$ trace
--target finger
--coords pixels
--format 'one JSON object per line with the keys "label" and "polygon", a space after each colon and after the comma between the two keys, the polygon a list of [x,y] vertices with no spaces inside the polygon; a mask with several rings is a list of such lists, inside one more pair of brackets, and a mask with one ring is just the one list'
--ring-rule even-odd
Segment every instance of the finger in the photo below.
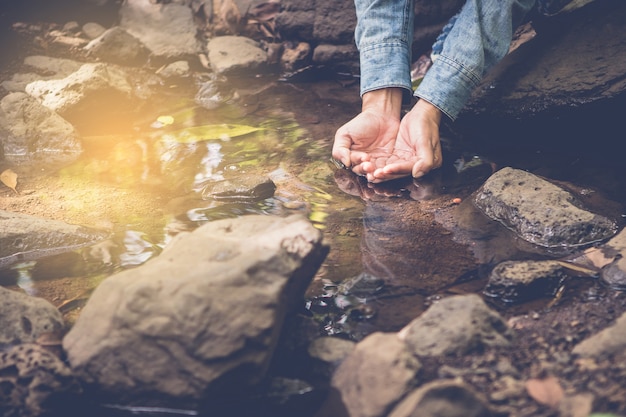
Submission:
{"label": "finger", "polygon": [[349,139],[342,135],[338,133],[335,138],[335,140],[332,149],[332,157],[336,160],[342,163],[344,166],[349,167],[351,166],[351,158],[350,145],[351,143]]}
{"label": "finger", "polygon": [[373,174],[373,179],[371,182],[377,183],[387,181],[404,177],[411,175],[414,161],[409,161],[403,160],[398,162],[387,165],[382,168],[376,169]]}

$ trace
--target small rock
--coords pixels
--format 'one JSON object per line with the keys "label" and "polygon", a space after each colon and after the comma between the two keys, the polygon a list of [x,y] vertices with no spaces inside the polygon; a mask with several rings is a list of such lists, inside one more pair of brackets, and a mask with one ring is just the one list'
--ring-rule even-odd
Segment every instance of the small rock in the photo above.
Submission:
{"label": "small rock", "polygon": [[52,411],[58,412],[64,410],[60,415],[67,415],[71,408],[75,411],[78,396],[81,392],[81,387],[69,368],[61,359],[47,350],[35,344],[20,344],[0,354],[0,414],[4,416],[15,416],[34,417],[44,415]]}
{"label": "small rock", "polygon": [[454,296],[445,298],[430,307],[420,316],[407,325],[400,333],[413,352],[419,356],[433,356],[463,354],[480,347],[489,346],[509,346],[513,337],[513,333],[498,313],[488,307],[477,294]]}
{"label": "small rock", "polygon": [[90,55],[104,61],[123,65],[134,66],[140,66],[145,63],[149,55],[149,51],[140,40],[130,34],[118,25],[107,30],[98,37],[90,41],[84,48]]}
{"label": "small rock", "polygon": [[230,202],[239,201],[252,201],[261,200],[272,197],[276,189],[274,182],[269,178],[250,176],[241,176],[208,184],[202,191],[202,199],[211,199]]}
{"label": "small rock", "polygon": [[167,65],[158,70],[157,74],[167,79],[170,78],[182,78],[190,76],[190,67],[188,61],[180,60]]}
{"label": "small rock", "polygon": [[506,302],[518,302],[538,298],[544,296],[553,296],[563,282],[568,276],[564,267],[558,261],[506,261],[499,264],[492,270],[487,284],[483,292],[486,296],[497,298]]}
{"label": "small rock", "polygon": [[34,343],[45,334],[49,333],[56,334],[62,332],[64,328],[64,323],[60,312],[49,302],[41,298],[35,297],[19,292],[0,287],[0,295],[2,302],[0,305],[0,347],[10,346],[25,343]]}
{"label": "small rock", "polygon": [[468,385],[466,384],[448,380],[449,381],[439,381],[428,383],[412,392],[399,404],[393,410],[388,417],[410,417],[414,416],[427,417],[489,417],[493,414],[488,405],[487,401],[481,395]]}
{"label": "small rock", "polygon": [[218,36],[210,40],[207,45],[208,55],[210,64],[214,71],[220,74],[225,74],[242,73],[256,71],[263,68],[267,63],[267,53],[252,39],[240,36]]}
{"label": "small rock", "polygon": [[106,30],[106,28],[99,24],[94,22],[89,22],[85,24],[84,24],[82,28],[83,33],[90,39],[94,39],[102,35]]}

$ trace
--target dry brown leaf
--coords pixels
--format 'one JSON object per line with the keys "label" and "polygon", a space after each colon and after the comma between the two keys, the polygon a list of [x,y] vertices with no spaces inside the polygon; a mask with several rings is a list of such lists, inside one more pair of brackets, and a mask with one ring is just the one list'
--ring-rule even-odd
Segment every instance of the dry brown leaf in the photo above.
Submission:
{"label": "dry brown leaf", "polygon": [[16,187],[17,185],[17,174],[13,171],[10,169],[5,169],[0,175],[0,181],[5,185],[10,188],[16,193],[17,193]]}
{"label": "dry brown leaf", "polygon": [[271,1],[258,4],[251,9],[247,14],[251,17],[255,18],[257,21],[264,22],[274,19],[276,15],[280,12],[281,7],[281,3],[278,1]]}
{"label": "dry brown leaf", "polygon": [[564,397],[564,392],[557,378],[555,377],[551,376],[543,379],[530,379],[526,381],[526,389],[530,397],[539,403],[553,408],[557,407]]}

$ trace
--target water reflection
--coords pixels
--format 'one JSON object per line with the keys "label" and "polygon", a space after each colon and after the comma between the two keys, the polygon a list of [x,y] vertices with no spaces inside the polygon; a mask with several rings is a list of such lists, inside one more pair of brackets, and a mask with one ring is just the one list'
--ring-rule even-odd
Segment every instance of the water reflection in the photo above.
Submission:
{"label": "water reflection", "polygon": [[[337,169],[334,178],[339,189],[350,196],[357,197],[362,203],[362,229],[358,246],[360,254],[359,263],[353,266],[360,268],[353,276],[341,277],[328,275],[319,296],[310,298],[308,306],[328,334],[344,334],[351,338],[358,339],[374,330],[398,330],[423,311],[427,297],[455,283],[477,267],[475,259],[465,243],[455,242],[452,234],[434,220],[433,208],[441,206],[463,187],[471,188],[474,182],[459,177],[458,172],[447,172],[417,180],[407,178],[381,184],[373,184],[345,169]],[[330,222],[338,222],[335,217]]]}

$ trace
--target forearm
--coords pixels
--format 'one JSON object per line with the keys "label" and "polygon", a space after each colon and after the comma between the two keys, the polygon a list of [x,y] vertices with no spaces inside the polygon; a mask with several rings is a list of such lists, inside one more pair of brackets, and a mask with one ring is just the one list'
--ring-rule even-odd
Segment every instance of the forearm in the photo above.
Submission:
{"label": "forearm", "polygon": [[413,8],[413,0],[355,0],[355,4],[357,16],[357,24],[355,32],[355,41],[360,53],[361,83],[361,95],[383,88],[397,87],[411,93],[411,86],[410,71],[414,13]]}
{"label": "forearm", "polygon": [[452,29],[445,40],[442,51],[420,84],[415,95],[431,103],[452,119],[456,118],[467,101],[486,73],[504,57],[508,51],[514,31],[536,0],[467,0]]}

